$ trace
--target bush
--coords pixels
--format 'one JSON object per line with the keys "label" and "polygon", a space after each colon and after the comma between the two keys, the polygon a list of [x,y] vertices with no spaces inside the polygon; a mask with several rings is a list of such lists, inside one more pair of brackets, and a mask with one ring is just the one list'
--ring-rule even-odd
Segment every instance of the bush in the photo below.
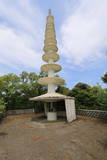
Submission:
{"label": "bush", "polygon": [[6,108],[5,105],[0,105],[0,112],[3,112],[5,109]]}
{"label": "bush", "polygon": [[5,111],[6,108],[3,100],[1,98],[0,100],[0,120],[1,120],[6,116]]}

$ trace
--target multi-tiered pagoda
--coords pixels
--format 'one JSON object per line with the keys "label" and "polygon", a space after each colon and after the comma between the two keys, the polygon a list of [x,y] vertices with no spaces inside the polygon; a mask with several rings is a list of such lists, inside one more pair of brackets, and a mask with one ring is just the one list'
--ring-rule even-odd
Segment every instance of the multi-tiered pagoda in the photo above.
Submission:
{"label": "multi-tiered pagoda", "polygon": [[55,73],[60,71],[61,70],[61,66],[60,65],[55,63],[56,62],[59,60],[59,55],[57,53],[58,50],[56,37],[54,23],[54,18],[51,14],[51,10],[50,9],[47,18],[47,20],[45,34],[44,46],[43,51],[44,49],[44,55],[42,56],[43,62],[44,60],[47,64],[42,65],[40,70],[47,73],[47,77],[40,78],[38,81],[38,83],[42,85],[46,85],[48,89],[47,93],[43,95],[36,97],[31,98],[30,100],[37,101],[39,101],[50,102],[50,106],[47,107],[46,103],[44,103],[45,108],[45,112],[48,118],[48,120],[56,120],[57,118],[57,111],[56,113],[54,107],[53,102],[55,102],[61,100],[69,99],[73,101],[74,103],[74,99],[70,97],[68,97],[64,95],[57,93],[55,91],[58,85],[60,85],[64,84],[64,79],[63,79],[59,77],[55,76]]}

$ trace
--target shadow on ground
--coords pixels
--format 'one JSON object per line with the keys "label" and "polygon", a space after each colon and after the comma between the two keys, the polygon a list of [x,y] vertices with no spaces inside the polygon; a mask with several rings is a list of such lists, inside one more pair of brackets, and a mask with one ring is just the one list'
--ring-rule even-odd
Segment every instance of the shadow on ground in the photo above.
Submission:
{"label": "shadow on ground", "polygon": [[9,134],[5,132],[0,132],[0,136],[7,136]]}
{"label": "shadow on ground", "polygon": [[34,121],[44,123],[54,122],[58,122],[62,121],[66,122],[66,118],[59,116],[58,115],[58,119],[55,121],[47,121],[47,117],[43,115],[39,115],[41,116],[36,116],[31,118],[31,121]]}

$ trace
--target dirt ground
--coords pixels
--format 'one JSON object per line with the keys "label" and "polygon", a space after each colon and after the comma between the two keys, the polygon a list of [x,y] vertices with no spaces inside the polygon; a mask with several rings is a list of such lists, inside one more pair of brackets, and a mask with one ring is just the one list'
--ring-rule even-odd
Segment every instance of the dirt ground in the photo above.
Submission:
{"label": "dirt ground", "polygon": [[66,123],[63,119],[63,121],[60,120],[56,122],[47,122],[46,120],[42,119],[38,119],[37,116],[33,115],[19,115],[17,116],[8,116],[0,125],[0,160],[107,160],[107,122],[102,121],[93,119],[85,118],[78,117],[77,120],[71,123]]}

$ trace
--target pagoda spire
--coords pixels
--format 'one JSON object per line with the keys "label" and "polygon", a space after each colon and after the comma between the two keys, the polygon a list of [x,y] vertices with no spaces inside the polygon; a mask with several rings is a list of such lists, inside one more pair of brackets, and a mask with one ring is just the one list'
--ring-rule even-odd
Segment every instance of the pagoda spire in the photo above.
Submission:
{"label": "pagoda spire", "polygon": [[56,36],[55,32],[54,19],[54,18],[51,13],[51,11],[49,8],[47,19],[45,33],[44,47],[44,51],[45,53],[50,51],[51,49],[55,51],[56,53],[58,51],[57,44]]}
{"label": "pagoda spire", "polygon": [[51,15],[51,9],[48,10],[48,15],[52,16]]}
{"label": "pagoda spire", "polygon": [[48,87],[48,93],[54,93],[55,91],[56,86],[64,83],[64,80],[62,78],[58,77],[57,78],[54,74],[55,72],[59,72],[61,70],[61,66],[57,64],[53,63],[59,60],[59,55],[57,53],[58,49],[57,47],[57,43],[55,31],[54,22],[54,18],[51,13],[51,11],[49,8],[46,24],[45,34],[44,47],[43,49],[45,53],[42,58],[42,59],[48,63],[49,64],[45,64],[41,66],[41,71],[46,72],[47,72],[48,76],[49,77],[44,77],[39,79],[38,82],[39,84],[43,85],[47,85]]}

